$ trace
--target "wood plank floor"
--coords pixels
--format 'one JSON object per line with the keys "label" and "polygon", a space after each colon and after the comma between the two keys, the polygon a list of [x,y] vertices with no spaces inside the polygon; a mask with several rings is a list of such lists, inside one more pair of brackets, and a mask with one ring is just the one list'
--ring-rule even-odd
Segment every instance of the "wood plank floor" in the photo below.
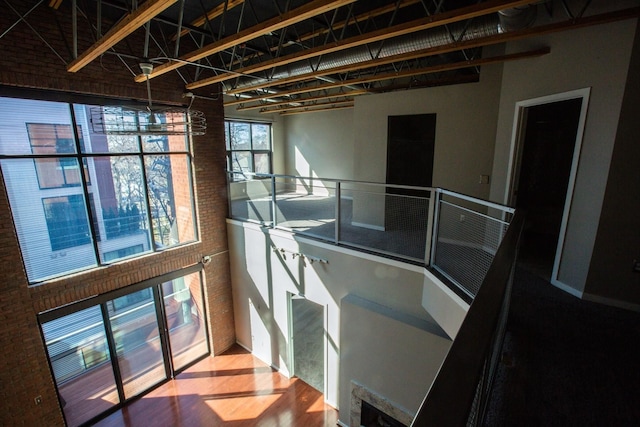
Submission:
{"label": "wood plank floor", "polygon": [[337,411],[324,403],[324,396],[312,387],[297,378],[287,379],[237,345],[222,355],[204,359],[153,391],[97,423],[98,427],[147,426],[193,427],[204,426],[247,427],[251,426],[270,427],[327,427],[337,425]]}

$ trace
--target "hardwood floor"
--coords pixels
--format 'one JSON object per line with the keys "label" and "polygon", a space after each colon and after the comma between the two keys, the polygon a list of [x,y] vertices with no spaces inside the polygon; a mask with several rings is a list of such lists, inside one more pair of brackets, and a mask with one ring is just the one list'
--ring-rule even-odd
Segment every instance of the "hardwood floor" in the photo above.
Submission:
{"label": "hardwood floor", "polygon": [[324,396],[312,387],[297,378],[288,379],[272,369],[240,347],[235,347],[221,355],[204,359],[153,391],[97,423],[98,427],[147,426],[162,426],[181,427],[204,426],[247,427],[251,426],[270,427],[327,427],[337,425],[337,411],[324,403]]}

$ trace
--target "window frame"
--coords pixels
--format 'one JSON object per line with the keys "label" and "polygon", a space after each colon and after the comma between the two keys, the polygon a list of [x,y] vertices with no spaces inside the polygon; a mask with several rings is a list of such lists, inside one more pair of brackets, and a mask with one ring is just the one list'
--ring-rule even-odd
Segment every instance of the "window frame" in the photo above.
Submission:
{"label": "window frame", "polygon": [[[95,151],[84,145],[91,144],[93,133],[89,122],[88,127],[77,122],[78,108],[85,109],[97,106],[113,105],[112,100],[77,97],[59,99],[36,96],[2,96],[18,101],[44,101],[66,106],[69,112],[69,123],[62,123],[54,119],[49,122],[34,122],[28,115],[23,120],[26,132],[24,150],[17,153],[0,154],[0,161],[31,161],[36,181],[26,185],[38,192],[45,224],[51,257],[64,256],[69,249],[80,248],[86,244],[92,246],[95,261],[79,268],[75,267],[46,274],[36,273],[32,275],[27,271],[27,278],[30,286],[121,261],[185,245],[196,243],[200,240],[195,183],[192,136],[186,134],[184,143],[176,146],[167,141],[162,150],[146,150],[145,136],[134,136],[137,146],[135,151]],[[103,254],[115,251],[107,246],[100,246],[99,242],[109,240],[103,233],[100,221],[105,221],[101,213],[97,211],[94,198],[99,196],[99,183],[91,183],[91,172],[96,158],[128,157],[138,159],[141,167],[141,186],[144,196],[139,202],[144,210],[142,214],[146,219],[148,237],[147,250],[120,258],[108,260]],[[184,196],[176,195],[172,183],[168,184],[166,199],[174,206],[179,198],[189,199],[192,228],[175,240],[170,234],[167,239],[156,240],[158,233],[163,234],[157,228],[166,219],[154,216],[151,206],[150,182],[145,160],[154,157],[177,158],[179,169],[186,171],[188,185],[183,188]],[[51,221],[45,209],[45,199],[81,197],[86,214],[86,226],[89,234],[87,243],[58,247],[52,243],[51,230]],[[56,167],[63,175],[67,167],[60,161],[75,161],[79,183],[69,183],[64,175],[56,184],[63,180],[63,185],[43,186],[38,161],[57,162]],[[27,254],[39,248],[19,239],[20,250],[25,267],[30,258]],[[63,153],[57,152],[57,143],[60,131],[72,137],[68,149]],[[13,218],[20,215],[21,207],[9,203]],[[12,219],[12,225],[19,236],[18,221]],[[19,191],[15,187],[11,190],[3,178],[7,193]],[[32,129],[31,125],[44,126],[44,129]],[[37,131],[44,132],[46,137],[39,137]],[[38,143],[39,139],[49,143],[43,145]],[[176,215],[178,211],[176,204],[172,211]],[[179,221],[179,217],[175,216],[172,221]],[[38,153],[39,149],[50,152]],[[50,132],[50,139],[45,133]],[[85,133],[90,134],[87,140]]]}
{"label": "window frame", "polygon": [[[268,122],[228,119],[224,119],[225,133],[225,142],[227,162],[227,170],[230,176],[230,181],[241,181],[248,178],[239,178],[246,173],[256,173],[256,155],[268,155],[268,170],[266,173],[271,174],[273,170],[273,135],[272,124]],[[234,149],[231,144],[230,138],[231,132],[231,123],[243,125],[247,125],[249,129],[249,148]],[[268,149],[258,148],[254,148],[253,125],[262,125],[268,127]],[[249,153],[249,166],[247,171],[241,167],[239,170],[234,169],[233,164],[233,160],[234,153]]]}

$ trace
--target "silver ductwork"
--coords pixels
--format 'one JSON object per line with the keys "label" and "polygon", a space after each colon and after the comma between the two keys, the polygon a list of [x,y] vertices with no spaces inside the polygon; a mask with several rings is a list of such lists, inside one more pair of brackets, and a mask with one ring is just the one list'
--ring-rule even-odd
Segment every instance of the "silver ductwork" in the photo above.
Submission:
{"label": "silver ductwork", "polygon": [[387,40],[337,52],[307,61],[303,61],[285,66],[276,68],[272,75],[267,79],[249,79],[238,83],[237,88],[249,87],[260,83],[292,77],[313,72],[329,70],[334,68],[362,63],[379,58],[385,58],[393,56],[441,46],[455,42],[466,41],[496,35],[502,32],[525,28],[533,24],[536,16],[536,6],[526,6],[524,7],[504,10],[499,13],[476,18],[469,23],[462,22],[406,35]]}
{"label": "silver ductwork", "polygon": [[499,11],[498,14],[500,25],[500,33],[518,30],[530,27],[534,22],[537,16],[537,9],[536,5],[528,5]]}

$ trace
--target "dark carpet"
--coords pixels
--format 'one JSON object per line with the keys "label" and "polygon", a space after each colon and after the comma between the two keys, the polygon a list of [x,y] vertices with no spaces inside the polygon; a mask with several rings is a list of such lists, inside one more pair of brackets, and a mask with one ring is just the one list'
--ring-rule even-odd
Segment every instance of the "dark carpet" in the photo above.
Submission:
{"label": "dark carpet", "polygon": [[523,268],[517,268],[503,351],[503,360],[499,365],[485,420],[485,426],[640,426],[640,313],[633,312],[584,301],[567,294]]}

